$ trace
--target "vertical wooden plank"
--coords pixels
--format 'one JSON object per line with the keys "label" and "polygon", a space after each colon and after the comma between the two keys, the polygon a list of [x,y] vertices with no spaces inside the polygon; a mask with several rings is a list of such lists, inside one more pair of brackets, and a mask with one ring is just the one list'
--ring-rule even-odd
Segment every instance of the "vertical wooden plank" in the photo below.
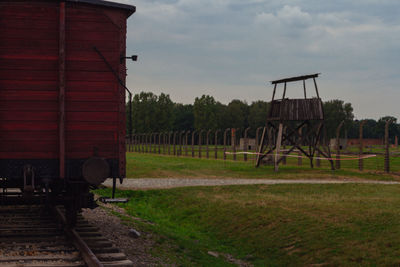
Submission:
{"label": "vertical wooden plank", "polygon": [[61,179],[65,179],[65,86],[66,82],[65,75],[65,37],[66,33],[65,28],[65,2],[60,2],[59,11],[59,175]]}

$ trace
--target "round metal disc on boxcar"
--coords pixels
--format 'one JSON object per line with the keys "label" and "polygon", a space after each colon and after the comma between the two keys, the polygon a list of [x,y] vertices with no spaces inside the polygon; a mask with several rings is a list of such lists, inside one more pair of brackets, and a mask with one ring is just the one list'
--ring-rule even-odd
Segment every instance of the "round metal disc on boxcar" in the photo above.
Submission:
{"label": "round metal disc on boxcar", "polygon": [[89,183],[93,185],[98,185],[105,181],[109,176],[110,174],[110,169],[109,165],[105,159],[97,157],[92,157],[85,161],[85,162],[82,167],[82,173],[85,180]]}

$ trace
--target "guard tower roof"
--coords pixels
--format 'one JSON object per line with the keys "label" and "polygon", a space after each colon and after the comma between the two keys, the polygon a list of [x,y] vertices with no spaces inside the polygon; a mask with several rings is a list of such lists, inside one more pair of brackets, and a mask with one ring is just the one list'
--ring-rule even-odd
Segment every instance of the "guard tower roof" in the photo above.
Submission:
{"label": "guard tower roof", "polygon": [[272,84],[276,84],[290,82],[298,81],[302,80],[306,80],[312,78],[316,78],[321,74],[319,73],[315,73],[317,74],[306,75],[293,77],[281,79],[279,80],[271,81]]}

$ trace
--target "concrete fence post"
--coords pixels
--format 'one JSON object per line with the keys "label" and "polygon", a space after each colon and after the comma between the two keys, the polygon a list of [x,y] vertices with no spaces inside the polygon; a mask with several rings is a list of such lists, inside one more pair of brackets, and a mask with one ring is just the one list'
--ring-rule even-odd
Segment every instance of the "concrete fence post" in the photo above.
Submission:
{"label": "concrete fence post", "polygon": [[134,145],[132,144],[134,144],[133,140],[134,136],[134,134],[133,134],[129,136],[130,142],[129,140],[130,144],[129,152],[133,152],[134,150]]}
{"label": "concrete fence post", "polygon": [[143,145],[142,149],[143,147],[142,151],[143,153],[147,153],[147,134],[143,134]]}
{"label": "concrete fence post", "polygon": [[215,154],[214,156],[216,160],[218,157],[218,134],[220,131],[221,130],[216,130],[215,133],[215,137],[214,135],[215,139],[214,141],[215,149]]}
{"label": "concrete fence post", "polygon": [[170,155],[171,149],[171,135],[174,133],[172,131],[168,133],[168,155]]}
{"label": "concrete fence post", "polygon": [[243,148],[244,152],[243,160],[246,161],[248,160],[248,155],[246,154],[248,151],[248,143],[249,145],[248,138],[248,132],[250,129],[250,127],[249,127],[245,129],[244,134],[244,143],[243,141],[244,149]]}
{"label": "concrete fence post", "polygon": [[156,137],[157,133],[152,133],[150,141],[151,146],[150,151],[150,153],[155,153],[156,149]]}
{"label": "concrete fence post", "polygon": [[259,134],[260,130],[261,130],[265,127],[259,127],[256,129],[255,144],[255,152],[258,152],[260,150],[259,145]]}
{"label": "concrete fence post", "polygon": [[147,140],[147,136],[146,134],[142,134],[142,153],[145,153],[147,149],[146,150],[147,142],[146,144]]}
{"label": "concrete fence post", "polygon": [[185,156],[188,156],[188,136],[190,133],[190,131],[186,131],[185,136]]}
{"label": "concrete fence post", "polygon": [[140,153],[142,153],[143,149],[142,151],[143,145],[143,134],[139,134],[138,137],[139,142],[138,151]]}
{"label": "concrete fence post", "polygon": [[177,142],[176,137],[178,133],[177,131],[173,133],[173,155],[177,156],[175,155],[177,155],[176,148],[176,140]]}
{"label": "concrete fence post", "polygon": [[344,121],[342,121],[339,125],[336,130],[336,169],[340,169],[341,168],[340,155],[341,151],[340,150],[340,133],[341,129],[344,124]]}
{"label": "concrete fence post", "polygon": [[161,139],[162,133],[160,133],[162,132],[158,133],[158,154],[161,154]]}
{"label": "concrete fence post", "polygon": [[151,134],[146,134],[146,153],[149,153],[149,146],[151,147],[150,143],[151,141]]}
{"label": "concrete fence post", "polygon": [[321,161],[320,157],[321,155],[319,150],[317,150],[316,155],[317,159],[316,157],[316,166],[317,168],[321,167]]}
{"label": "concrete fence post", "polygon": [[206,134],[206,157],[208,160],[209,156],[209,141],[210,141],[209,139],[211,131],[212,130],[208,130]]}
{"label": "concrete fence post", "polygon": [[163,154],[166,154],[166,144],[167,134],[165,131],[163,134]]}
{"label": "concrete fence post", "polygon": [[146,138],[146,134],[141,134],[141,152],[144,153],[145,153],[145,148],[146,144],[145,146]]}
{"label": "concrete fence post", "polygon": [[154,146],[154,150],[153,153],[155,153],[156,155],[157,151],[157,137],[158,133],[154,133],[154,139],[153,137],[154,141],[154,144],[153,142]]}
{"label": "concrete fence post", "polygon": [[135,134],[134,139],[135,146],[134,149],[135,152],[138,152],[138,135],[140,134]]}
{"label": "concrete fence post", "polygon": [[224,147],[223,149],[224,153],[223,155],[223,159],[226,160],[227,144],[227,132],[230,131],[230,128],[226,128],[228,129],[225,129],[223,139],[223,143]]}
{"label": "concrete fence post", "polygon": [[126,152],[130,152],[131,146],[131,141],[129,140],[129,136],[125,136],[125,141],[126,149],[125,147]]}
{"label": "concrete fence post", "polygon": [[359,127],[359,160],[358,164],[359,166],[359,170],[362,171],[363,169],[363,158],[362,160],[363,152],[363,127],[366,122],[365,120],[363,121],[361,121]]}
{"label": "concrete fence post", "polygon": [[192,133],[191,148],[192,152],[191,150],[192,158],[194,158],[195,154],[194,144],[195,142],[195,135],[197,131],[195,129]]}
{"label": "concrete fence post", "polygon": [[181,131],[179,139],[180,148],[179,151],[179,155],[183,155],[183,151],[182,146],[184,146],[184,138],[183,138],[185,134],[185,131]]}
{"label": "concrete fence post", "polygon": [[150,133],[149,136],[149,153],[152,153],[152,147],[153,137],[153,133]]}
{"label": "concrete fence post", "polygon": [[203,144],[202,140],[203,142],[202,138],[204,131],[205,130],[201,130],[199,131],[198,142],[198,157],[201,158],[202,156],[202,142]]}
{"label": "concrete fence post", "polygon": [[233,155],[233,160],[235,161],[237,160],[236,149],[236,133],[238,129],[232,128],[231,131],[231,144]]}
{"label": "concrete fence post", "polygon": [[390,153],[389,148],[390,150],[389,143],[389,126],[392,122],[392,120],[390,119],[386,121],[385,126],[385,139],[384,137],[385,147],[384,164],[384,171],[387,173],[391,172],[390,171]]}
{"label": "concrete fence post", "polygon": [[134,151],[137,152],[138,152],[138,148],[139,142],[138,138],[139,134],[137,132],[134,136]]}

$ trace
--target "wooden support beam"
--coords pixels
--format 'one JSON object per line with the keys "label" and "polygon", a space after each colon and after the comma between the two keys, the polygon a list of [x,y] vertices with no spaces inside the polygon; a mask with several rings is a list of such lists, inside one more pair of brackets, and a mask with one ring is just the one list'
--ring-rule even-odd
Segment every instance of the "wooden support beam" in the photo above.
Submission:
{"label": "wooden support beam", "polygon": [[277,140],[275,153],[274,164],[274,169],[276,173],[279,169],[279,161],[278,163],[280,150],[282,139],[283,127],[283,123],[280,123],[279,126]]}
{"label": "wooden support beam", "polygon": [[258,148],[258,151],[256,163],[256,167],[259,167],[260,163],[264,156],[265,155],[261,155],[263,152],[263,148],[265,140],[266,135],[267,127],[264,127],[263,129],[261,141]]}

